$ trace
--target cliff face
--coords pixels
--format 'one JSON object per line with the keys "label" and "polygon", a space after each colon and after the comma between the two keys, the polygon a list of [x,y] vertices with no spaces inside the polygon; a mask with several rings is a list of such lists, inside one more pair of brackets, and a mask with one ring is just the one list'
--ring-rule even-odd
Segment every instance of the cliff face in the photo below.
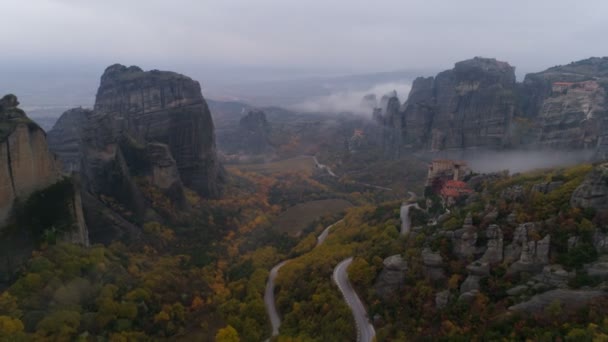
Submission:
{"label": "cliff face", "polygon": [[158,142],[168,146],[175,161],[182,181],[186,185],[206,197],[217,197],[220,191],[219,178],[220,169],[216,154],[214,128],[209,109],[202,95],[199,83],[185,76],[176,73],[153,70],[146,73],[136,66],[128,67],[116,64],[107,68],[101,78],[94,109],[98,113],[112,118],[112,132],[113,137],[126,133],[138,142]]}
{"label": "cliff face", "polygon": [[13,95],[8,95],[0,100],[0,227],[5,223],[11,212],[14,202],[18,198],[25,199],[34,192],[42,189],[58,181],[60,177],[59,169],[54,156],[49,152],[44,131],[38,127],[35,123],[28,119],[24,112],[17,108],[18,104],[17,98]]}
{"label": "cliff face", "polygon": [[434,78],[418,78],[414,83],[410,94],[400,113],[404,123],[403,134],[404,142],[413,146],[435,150],[478,147],[502,147],[506,145],[509,126],[515,111],[515,93],[516,87],[514,69],[509,64],[493,59],[477,58],[456,63],[454,69],[441,72]]}
{"label": "cliff face", "polygon": [[607,151],[603,144],[608,143],[605,132],[607,116],[606,91],[605,87],[608,80],[608,58],[591,58],[562,66],[553,67],[541,72],[527,75],[523,82],[521,95],[523,104],[522,110],[525,116],[531,118],[537,123],[538,133],[536,140],[537,145],[541,147],[568,149],[598,149],[598,153]]}
{"label": "cliff face", "polygon": [[23,111],[17,107],[19,103],[14,95],[8,95],[0,100],[0,283],[18,268],[20,264],[29,258],[37,243],[47,238],[61,240],[84,245],[89,245],[89,233],[84,218],[79,185],[75,179],[62,178],[60,166],[55,157],[49,150],[46,134],[39,126],[29,119]]}
{"label": "cliff face", "polygon": [[436,77],[418,78],[414,81],[408,98],[397,113],[388,114],[382,107],[375,110],[374,115],[377,121],[381,122],[385,130],[384,149],[394,154],[395,149],[405,147],[433,151],[455,149],[482,148],[494,149],[513,148],[583,149],[595,150],[599,159],[608,157],[608,106],[606,92],[608,84],[608,58],[592,58],[527,75],[522,83],[516,83],[513,66],[493,59],[476,57],[472,59],[456,63],[453,69],[441,72]]}
{"label": "cliff face", "polygon": [[158,214],[152,211],[144,193],[151,191],[150,185],[167,195],[174,207],[182,210],[187,207],[184,186],[189,187],[204,197],[212,198],[220,195],[222,172],[216,155],[214,127],[207,104],[202,95],[198,82],[177,73],[155,70],[146,72],[135,66],[127,67],[117,64],[107,68],[102,75],[94,110],[74,109],[63,114],[50,134],[51,149],[57,153],[69,170],[79,170],[83,185],[82,199],[92,241],[106,243],[118,238],[136,238],[140,235],[137,226],[151,215],[157,218]]}

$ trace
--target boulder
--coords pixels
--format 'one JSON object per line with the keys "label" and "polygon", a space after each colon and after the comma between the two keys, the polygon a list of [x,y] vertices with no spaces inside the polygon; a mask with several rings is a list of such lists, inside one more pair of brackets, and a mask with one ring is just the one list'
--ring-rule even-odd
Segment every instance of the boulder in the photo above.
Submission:
{"label": "boulder", "polygon": [[450,292],[449,290],[445,290],[437,293],[436,292],[435,301],[436,308],[441,309],[442,309],[448,305],[450,297]]}
{"label": "boulder", "polygon": [[528,286],[524,285],[518,285],[506,291],[506,293],[510,296],[518,296],[524,293],[528,290]]}
{"label": "boulder", "polygon": [[390,299],[399,289],[404,284],[405,278],[405,273],[407,269],[407,262],[399,255],[394,255],[384,259],[383,264],[384,268],[380,273],[374,284],[375,289],[379,296],[385,300]]}

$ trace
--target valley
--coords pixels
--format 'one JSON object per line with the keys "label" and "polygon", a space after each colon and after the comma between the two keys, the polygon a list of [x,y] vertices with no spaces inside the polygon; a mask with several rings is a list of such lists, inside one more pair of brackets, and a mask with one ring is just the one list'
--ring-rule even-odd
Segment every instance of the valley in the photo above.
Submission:
{"label": "valley", "polygon": [[[583,60],[527,76],[522,84],[516,82],[511,65],[491,59],[476,58],[461,62],[434,78],[417,78],[406,102],[401,103],[393,92],[381,97],[368,117],[346,113],[302,113],[276,107],[259,108],[238,102],[206,101],[198,81],[179,73],[113,64],[103,71],[93,108],[72,108],[63,114],[48,133],[28,117],[13,94],[0,100],[1,185],[1,251],[0,340],[142,340],[223,341],[236,336],[240,341],[363,341],[511,339],[602,338],[606,335],[607,227],[608,192],[602,133],[604,117],[604,59]],[[475,169],[484,152],[499,160],[521,148],[542,155],[572,152],[582,159],[539,170],[513,158],[524,170]]]}

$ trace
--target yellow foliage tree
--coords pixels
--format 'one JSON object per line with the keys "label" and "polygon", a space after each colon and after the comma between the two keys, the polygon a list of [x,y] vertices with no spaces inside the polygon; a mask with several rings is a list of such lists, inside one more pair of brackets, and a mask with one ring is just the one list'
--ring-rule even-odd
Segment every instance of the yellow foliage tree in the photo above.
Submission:
{"label": "yellow foliage tree", "polygon": [[215,338],[216,338],[216,342],[239,342],[240,340],[238,333],[232,326],[229,325],[219,330],[218,331]]}

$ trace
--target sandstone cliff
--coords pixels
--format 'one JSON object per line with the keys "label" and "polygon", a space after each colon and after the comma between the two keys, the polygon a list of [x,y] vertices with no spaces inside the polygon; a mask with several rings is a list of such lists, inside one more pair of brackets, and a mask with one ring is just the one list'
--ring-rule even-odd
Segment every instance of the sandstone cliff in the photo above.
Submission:
{"label": "sandstone cliff", "polygon": [[607,150],[603,145],[608,143],[605,131],[607,127],[606,81],[608,80],[608,58],[591,58],[561,66],[552,67],[542,72],[526,75],[521,88],[522,110],[523,115],[535,122],[538,132],[535,143],[540,147],[566,149],[591,149],[603,153]]}
{"label": "sandstone cliff", "polygon": [[94,109],[90,110],[78,108],[65,112],[50,133],[51,149],[56,152],[68,171],[78,170],[82,178],[85,215],[90,225],[92,241],[107,243],[116,238],[137,238],[139,234],[138,226],[147,219],[159,217],[150,207],[150,192],[159,190],[169,198],[174,209],[186,209],[185,187],[191,188],[204,197],[212,198],[220,195],[222,171],[216,156],[214,127],[207,104],[202,95],[198,82],[177,73],[154,70],[146,72],[135,66],[128,67],[117,64],[107,68],[101,78]]}
{"label": "sandstone cliff", "polygon": [[34,192],[42,189],[58,181],[60,177],[59,169],[54,156],[49,152],[44,131],[28,118],[23,111],[17,108],[19,103],[14,95],[7,95],[0,100],[0,227],[4,224],[11,213],[16,198],[25,199]]}
{"label": "sandstone cliff", "polygon": [[515,111],[515,93],[516,87],[514,69],[509,64],[492,59],[475,57],[477,58],[456,63],[454,68],[440,73],[434,78],[419,78],[414,81],[410,95],[399,113],[402,123],[403,141],[415,147],[437,150],[460,148],[489,147],[501,148],[507,144],[509,126]]}
{"label": "sandstone cliff", "polygon": [[[135,66],[127,67],[118,64],[108,67],[102,76],[96,99],[94,110],[101,115],[111,118],[111,135],[101,140],[114,140],[124,133],[139,142],[154,142],[166,144],[177,164],[180,176],[184,184],[206,197],[217,197],[220,192],[220,167],[216,157],[214,127],[207,104],[202,96],[199,83],[185,76],[176,73],[154,70],[146,72]],[[99,141],[103,144],[109,141]]]}
{"label": "sandstone cliff", "polygon": [[453,69],[444,71],[434,77],[418,78],[414,81],[408,98],[397,113],[387,113],[382,106],[374,111],[374,116],[385,128],[384,150],[395,156],[404,147],[427,151],[479,148],[492,149],[515,148],[568,149],[594,151],[598,159],[606,158],[608,154],[608,108],[606,90],[608,83],[608,58],[591,58],[566,65],[553,67],[541,72],[527,75],[522,83],[516,83],[513,66],[493,59],[476,57],[472,59],[456,63]]}
{"label": "sandstone cliff", "polygon": [[89,245],[88,229],[85,222],[78,180],[62,177],[59,164],[47,145],[46,134],[39,126],[29,119],[23,111],[17,107],[19,103],[14,95],[8,95],[0,100],[0,282],[15,271],[18,266],[27,259],[37,244],[42,241],[51,242],[55,240],[61,240],[84,245]]}

